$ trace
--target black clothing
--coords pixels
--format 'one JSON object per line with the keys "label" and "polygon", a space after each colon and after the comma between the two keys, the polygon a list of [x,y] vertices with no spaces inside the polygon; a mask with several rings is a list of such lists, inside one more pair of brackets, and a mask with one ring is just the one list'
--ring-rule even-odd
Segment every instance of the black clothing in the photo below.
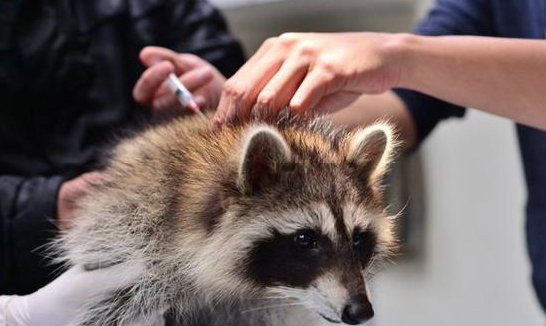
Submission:
{"label": "black clothing", "polygon": [[149,119],[150,112],[133,101],[131,93],[133,86],[144,69],[138,58],[140,50],[146,45],[159,45],[180,52],[193,53],[212,63],[228,78],[245,61],[241,47],[229,33],[219,12],[204,0],[29,0],[25,1],[6,1],[0,4],[0,150],[0,294],[23,294],[32,292],[52,280],[54,268],[44,256],[43,246],[56,234],[55,226],[57,194],[61,183],[96,166],[99,149],[112,139],[114,134],[127,125]]}

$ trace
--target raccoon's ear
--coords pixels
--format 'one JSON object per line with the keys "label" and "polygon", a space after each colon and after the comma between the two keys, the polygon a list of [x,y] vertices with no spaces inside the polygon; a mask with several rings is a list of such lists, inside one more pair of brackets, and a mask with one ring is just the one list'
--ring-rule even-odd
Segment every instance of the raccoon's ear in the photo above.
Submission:
{"label": "raccoon's ear", "polygon": [[347,161],[357,169],[358,177],[366,178],[366,182],[372,185],[377,184],[385,174],[392,160],[394,150],[396,146],[396,142],[393,127],[386,123],[378,123],[362,129],[355,131],[350,138],[347,147]]}
{"label": "raccoon's ear", "polygon": [[243,194],[247,195],[251,195],[257,192],[263,187],[275,182],[283,165],[291,161],[291,150],[281,134],[276,129],[266,126],[258,126],[251,129],[246,136],[239,165],[238,182],[239,187]]}

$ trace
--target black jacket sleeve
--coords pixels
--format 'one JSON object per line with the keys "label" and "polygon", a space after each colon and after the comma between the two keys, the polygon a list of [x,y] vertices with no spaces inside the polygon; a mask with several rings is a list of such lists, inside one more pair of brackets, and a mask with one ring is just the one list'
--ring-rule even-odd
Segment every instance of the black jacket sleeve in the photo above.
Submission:
{"label": "black jacket sleeve", "polygon": [[227,77],[232,76],[244,62],[245,57],[241,46],[235,37],[230,33],[226,23],[220,12],[206,0],[158,0],[152,6],[151,1],[129,1],[130,6],[129,12],[132,17],[134,30],[132,35],[137,37],[136,43],[142,46],[155,45],[169,48],[177,52],[194,54],[206,60],[212,64]]}
{"label": "black jacket sleeve", "polygon": [[[494,32],[492,27],[491,8],[490,0],[438,0],[428,15],[417,27],[415,31],[416,34],[432,36],[449,35],[470,35],[493,36]],[[395,89],[394,91],[402,100],[406,105],[411,114],[416,126],[418,143],[422,141],[440,121],[452,117],[463,117],[466,109],[421,93],[403,89]]]}
{"label": "black jacket sleeve", "polygon": [[63,180],[61,176],[24,178],[19,176],[5,175],[0,175],[0,226],[1,238],[0,251],[2,255],[0,269],[0,294],[10,294],[15,292],[23,294],[32,292],[50,279],[54,267],[45,257],[43,245],[49,242],[55,234],[56,228],[54,221],[56,217],[56,206],[58,190]]}

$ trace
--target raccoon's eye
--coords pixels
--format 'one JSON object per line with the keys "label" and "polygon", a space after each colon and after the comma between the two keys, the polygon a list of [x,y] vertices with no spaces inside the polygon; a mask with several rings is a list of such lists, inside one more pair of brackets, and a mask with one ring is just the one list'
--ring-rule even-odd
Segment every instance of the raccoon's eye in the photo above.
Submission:
{"label": "raccoon's eye", "polygon": [[301,231],[294,236],[294,241],[297,246],[303,249],[315,249],[317,246],[317,242],[316,237],[312,231]]}
{"label": "raccoon's eye", "polygon": [[363,233],[360,231],[356,231],[355,229],[355,232],[353,234],[353,246],[356,247],[360,246],[362,242]]}
{"label": "raccoon's eye", "polygon": [[367,229],[363,231],[359,228],[356,228],[353,233],[352,242],[353,240],[353,246],[355,251],[359,256],[363,264],[367,264],[373,255],[376,247],[377,239],[375,235],[371,230]]}

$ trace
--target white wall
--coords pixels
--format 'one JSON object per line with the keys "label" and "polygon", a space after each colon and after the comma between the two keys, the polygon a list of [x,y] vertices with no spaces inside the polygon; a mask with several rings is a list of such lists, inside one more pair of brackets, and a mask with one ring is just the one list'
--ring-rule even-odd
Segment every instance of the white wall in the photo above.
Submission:
{"label": "white wall", "polygon": [[416,0],[416,7],[415,14],[416,12],[416,17],[423,17],[431,6],[432,6],[434,1],[430,0]]}
{"label": "white wall", "polygon": [[445,123],[429,138],[422,148],[426,188],[425,249],[420,256],[409,259],[402,259],[379,275],[374,285],[376,316],[376,326],[434,326],[523,325],[527,326],[544,325],[544,319],[535,300],[529,280],[529,268],[524,239],[524,209],[525,197],[522,171],[513,123],[479,112],[471,112],[464,121],[453,121]]}

